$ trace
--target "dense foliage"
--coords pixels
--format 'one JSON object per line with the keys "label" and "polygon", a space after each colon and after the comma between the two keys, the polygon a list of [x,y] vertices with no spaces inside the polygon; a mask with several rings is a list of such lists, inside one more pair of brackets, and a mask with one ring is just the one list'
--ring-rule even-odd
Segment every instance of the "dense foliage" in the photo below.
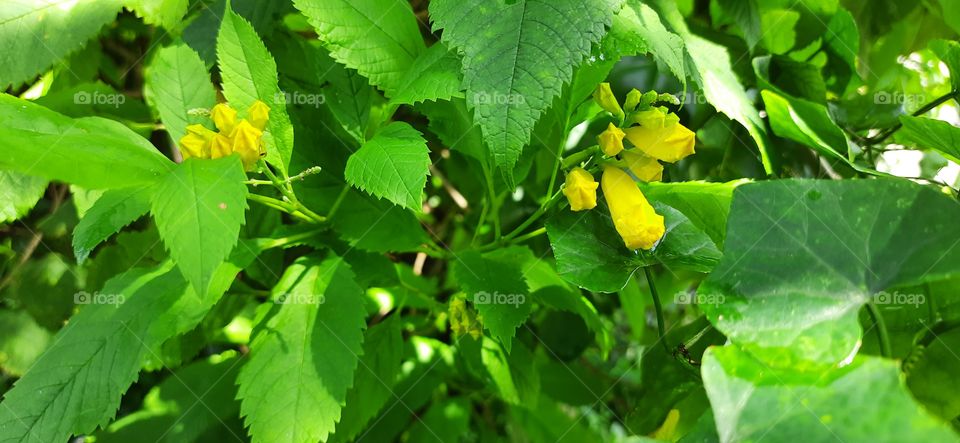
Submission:
{"label": "dense foliage", "polygon": [[959,441],[960,424],[960,126],[960,3],[950,0],[25,0],[0,3],[0,263],[0,442],[129,441],[381,442],[804,441]]}

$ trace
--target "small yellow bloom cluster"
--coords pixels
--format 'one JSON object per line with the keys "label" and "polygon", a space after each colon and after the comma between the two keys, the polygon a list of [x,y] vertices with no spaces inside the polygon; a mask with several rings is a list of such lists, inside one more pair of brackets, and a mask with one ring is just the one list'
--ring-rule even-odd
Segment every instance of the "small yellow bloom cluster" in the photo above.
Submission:
{"label": "small yellow bloom cluster", "polygon": [[[603,109],[613,115],[621,125],[611,124],[597,137],[600,148],[607,157],[620,160],[604,165],[601,185],[616,229],[627,248],[651,250],[665,233],[664,218],[655,211],[631,177],[620,166],[627,168],[637,179],[646,182],[662,180],[663,167],[660,161],[673,163],[694,153],[695,134],[679,123],[679,117],[650,105],[659,97],[654,93],[642,94],[634,88],[627,96],[624,109],[615,98],[608,83],[602,83],[595,92],[594,99]],[[596,207],[596,192],[598,184],[587,170],[577,167],[568,172],[564,191],[573,211],[588,210]],[[633,145],[629,148],[625,147],[623,142],[625,138]]]}
{"label": "small yellow bloom cluster", "polygon": [[237,119],[237,111],[224,103],[218,104],[210,111],[210,116],[218,132],[199,124],[187,125],[187,134],[180,139],[180,150],[184,158],[195,158],[214,159],[224,157],[238,152],[247,171],[266,153],[262,141],[263,132],[267,124],[270,110],[268,106],[258,99],[248,110],[246,119]]}
{"label": "small yellow bloom cluster", "polygon": [[479,320],[475,314],[467,308],[464,298],[457,297],[450,300],[448,310],[450,329],[458,337],[468,334],[475,339],[479,339],[482,334],[482,326]]}

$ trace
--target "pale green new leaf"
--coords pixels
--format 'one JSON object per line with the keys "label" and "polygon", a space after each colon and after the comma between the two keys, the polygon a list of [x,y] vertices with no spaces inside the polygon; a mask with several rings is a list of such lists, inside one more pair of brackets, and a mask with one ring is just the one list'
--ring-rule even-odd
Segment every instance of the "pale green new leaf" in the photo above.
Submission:
{"label": "pale green new leaf", "polygon": [[43,195],[48,185],[47,180],[13,171],[0,170],[0,223],[6,223],[16,220],[25,215],[32,209]]}
{"label": "pale green new leaf", "polygon": [[335,60],[348,67],[356,70],[369,79],[370,83],[385,90],[396,89],[405,73],[425,48],[423,40],[419,32],[417,21],[408,2],[401,0],[295,0],[293,5],[305,15],[316,30],[319,37]]}
{"label": "pale green new leaf", "polygon": [[448,100],[455,97],[462,98],[461,85],[460,61],[456,54],[452,52],[442,43],[439,42],[418,57],[399,83],[396,89],[388,92],[392,104],[396,105],[403,104],[413,105],[426,100]]}
{"label": "pale green new leaf", "polygon": [[5,1],[0,4],[0,91],[12,86],[16,87],[36,76],[70,53],[81,48],[90,39],[96,35],[103,26],[113,20],[121,8],[119,0],[36,0],[32,1]]}
{"label": "pale green new leaf", "polygon": [[65,441],[72,435],[86,434],[103,425],[117,412],[122,394],[136,379],[138,371],[150,356],[155,356],[164,342],[194,328],[232,283],[238,271],[249,264],[256,256],[257,245],[251,245],[233,257],[231,261],[218,269],[209,292],[202,297],[197,295],[170,262],[153,269],[133,269],[111,279],[100,292],[77,294],[75,302],[87,303],[53,339],[50,347],[4,397],[0,410],[0,442],[40,442]]}
{"label": "pale green new leaf", "polygon": [[217,58],[222,78],[223,93],[230,105],[238,111],[241,118],[246,116],[247,110],[258,99],[270,107],[269,120],[264,138],[267,150],[266,160],[275,166],[285,171],[289,166],[294,144],[294,130],[285,106],[286,100],[279,87],[276,62],[250,23],[228,8],[224,14],[217,40]]}
{"label": "pale green new leaf", "polygon": [[154,189],[151,201],[151,211],[163,242],[184,276],[199,293],[205,292],[213,273],[227,257],[237,243],[240,228],[244,221],[244,212],[246,208],[247,187],[243,182],[246,178],[239,157],[235,154],[228,157],[213,160],[199,159],[187,159],[173,171]]}
{"label": "pale green new leaf", "polygon": [[254,442],[308,442],[325,441],[340,419],[348,389],[352,386],[363,340],[364,319],[366,315],[361,288],[356,284],[354,274],[343,260],[335,256],[324,258],[306,256],[289,266],[273,292],[274,311],[253,339],[249,358],[238,377],[241,412],[245,419]]}
{"label": "pale green new leaf", "polygon": [[442,40],[462,54],[463,73],[468,105],[475,111],[474,119],[480,126],[496,164],[511,183],[512,170],[541,115],[561,92],[563,85],[571,80],[574,69],[590,54],[591,48],[603,38],[620,3],[609,0],[521,0],[508,4],[501,0],[434,0],[429,6],[435,30],[443,29]]}
{"label": "pale green new leaf", "polygon": [[10,169],[21,173],[75,184],[88,189],[115,188],[151,184],[163,177],[174,165],[148,141],[119,122],[98,117],[70,118],[26,100],[19,99],[6,94],[0,94],[0,144],[3,148],[3,154],[0,158],[0,169]]}
{"label": "pale green new leaf", "polygon": [[133,11],[148,24],[161,26],[169,31],[176,29],[182,23],[182,19],[188,10],[189,4],[189,0],[123,0],[125,7]]}
{"label": "pale green new leaf", "polygon": [[407,123],[395,122],[382,129],[348,159],[344,175],[348,183],[371,194],[388,200],[400,206],[420,211],[423,191],[425,186],[430,164],[429,151],[421,134]]}
{"label": "pale green new leaf", "polygon": [[201,123],[204,117],[189,111],[199,109],[211,109],[216,103],[216,93],[210,81],[206,66],[197,53],[184,43],[160,49],[146,73],[146,87],[150,94],[150,99],[156,107],[167,132],[175,144],[184,136],[188,125]]}
{"label": "pale green new leaf", "polygon": [[133,187],[106,191],[103,195],[94,202],[74,229],[72,244],[77,261],[82,264],[95,247],[121,229],[144,215],[150,208],[149,189],[139,187]]}

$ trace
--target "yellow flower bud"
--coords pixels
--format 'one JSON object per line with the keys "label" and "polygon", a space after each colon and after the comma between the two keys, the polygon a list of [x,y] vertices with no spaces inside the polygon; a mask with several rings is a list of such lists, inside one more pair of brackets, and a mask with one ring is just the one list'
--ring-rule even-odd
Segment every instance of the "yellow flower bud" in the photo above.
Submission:
{"label": "yellow flower bud", "polygon": [[270,108],[263,102],[257,99],[250,107],[248,110],[248,119],[252,125],[252,126],[261,131],[265,130],[269,117]]}
{"label": "yellow flower bud", "polygon": [[232,108],[228,105],[224,103],[216,104],[211,111],[211,118],[219,132],[225,135],[229,136],[236,124],[237,115],[237,111]]}
{"label": "yellow flower bud", "polygon": [[645,182],[662,181],[663,166],[657,159],[648,156],[634,149],[623,151],[621,155],[626,163],[629,170],[640,180]]}
{"label": "yellow flower bud", "polygon": [[650,250],[661,239],[665,232],[664,218],[656,212],[646,199],[631,177],[627,173],[616,167],[605,167],[601,181],[602,187],[616,230],[624,241],[625,246],[631,250],[640,249]]}
{"label": "yellow flower bud", "polygon": [[565,185],[562,191],[567,198],[573,211],[589,210],[595,207],[597,203],[596,191],[599,185],[588,171],[580,167],[576,167],[567,174]]}
{"label": "yellow flower bud", "polygon": [[624,131],[610,122],[607,129],[598,136],[598,142],[603,152],[608,156],[614,156],[621,152],[624,148],[623,143],[623,139],[625,135]]}
{"label": "yellow flower bud", "polygon": [[228,156],[232,153],[232,140],[222,133],[217,133],[213,139],[210,150],[210,154],[208,158],[215,159]]}
{"label": "yellow flower bud", "polygon": [[599,84],[593,95],[594,100],[605,110],[615,116],[620,120],[624,118],[624,113],[620,105],[612,91],[609,83],[605,82]]}
{"label": "yellow flower bud", "polygon": [[193,124],[186,127],[187,132],[180,140],[180,149],[181,153],[185,159],[190,158],[204,158],[209,156],[211,143],[217,133],[199,124]]}
{"label": "yellow flower bud", "polygon": [[264,153],[262,147],[261,139],[263,132],[245,119],[242,119],[235,127],[232,138],[232,152],[239,153],[246,169],[250,169]]}
{"label": "yellow flower bud", "polygon": [[654,114],[645,114],[653,112],[663,115],[658,109],[639,113],[646,115],[638,116],[640,125],[627,128],[625,131],[626,137],[632,144],[649,156],[659,160],[672,163],[694,153],[695,137],[694,133],[679,123],[678,118],[672,113],[661,118]]}

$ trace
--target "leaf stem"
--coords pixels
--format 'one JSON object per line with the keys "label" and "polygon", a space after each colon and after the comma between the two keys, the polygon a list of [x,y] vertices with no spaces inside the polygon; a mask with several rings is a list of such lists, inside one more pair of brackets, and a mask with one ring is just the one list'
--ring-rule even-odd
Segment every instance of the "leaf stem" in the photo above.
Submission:
{"label": "leaf stem", "polygon": [[884,358],[892,358],[892,349],[888,332],[884,319],[879,309],[873,302],[868,302],[866,305],[873,322],[878,331],[878,338],[881,354]]}
{"label": "leaf stem", "polygon": [[652,273],[649,266],[645,266],[644,271],[645,275],[654,305],[657,320],[658,338],[668,356],[671,355],[671,351],[666,339],[664,315],[660,298],[654,282]]}

